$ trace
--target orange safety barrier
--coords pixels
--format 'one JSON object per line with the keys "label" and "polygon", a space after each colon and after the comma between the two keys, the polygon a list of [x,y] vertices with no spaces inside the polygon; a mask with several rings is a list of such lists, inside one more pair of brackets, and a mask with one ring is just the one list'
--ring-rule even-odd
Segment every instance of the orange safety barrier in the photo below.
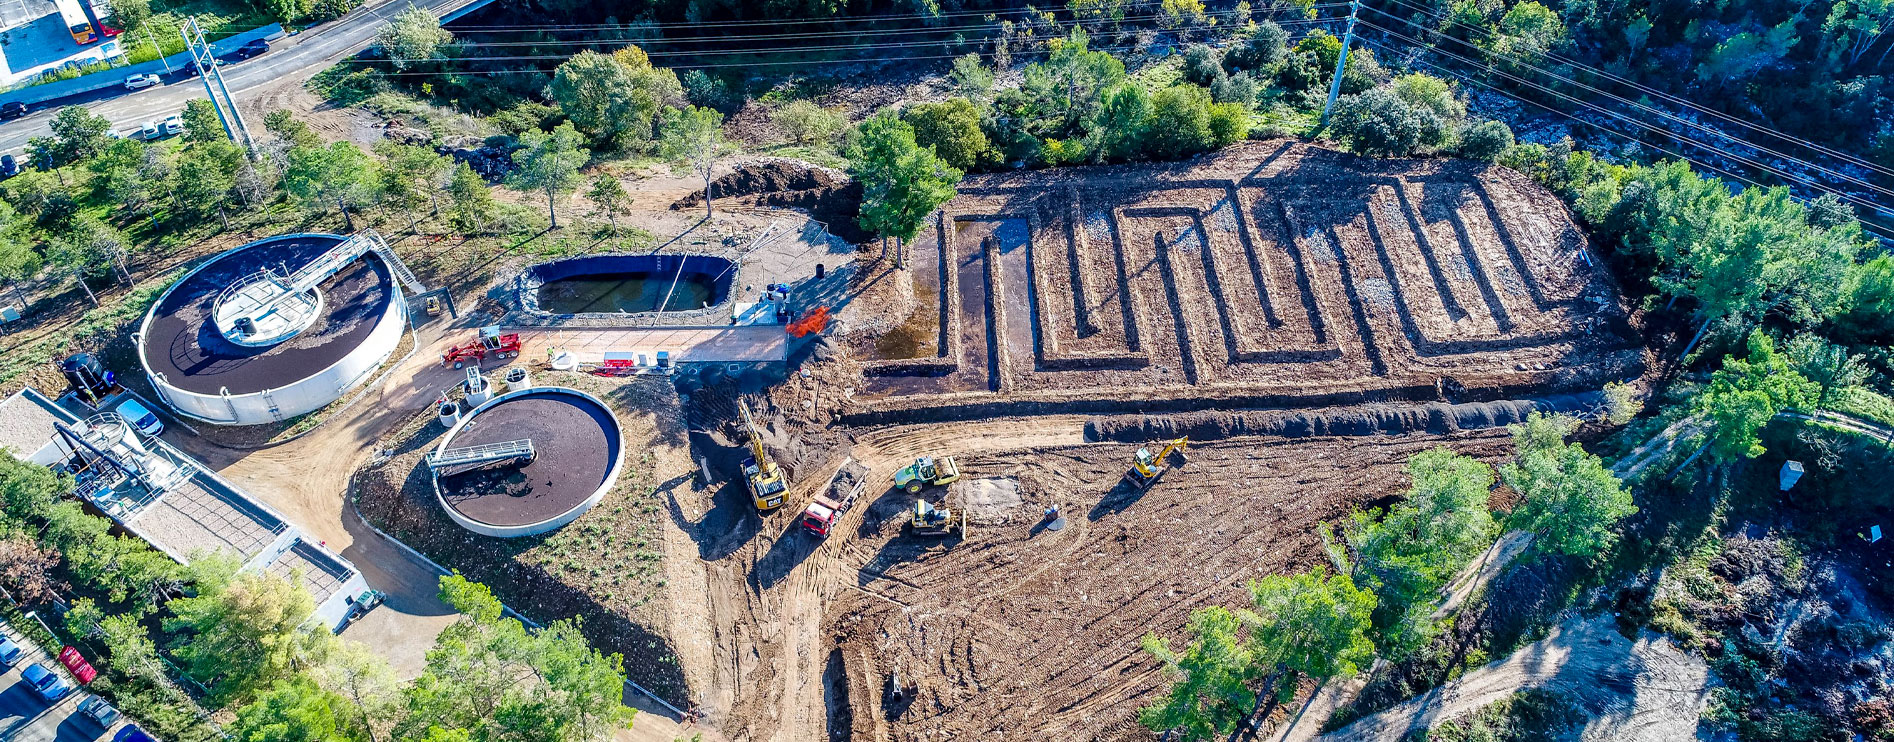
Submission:
{"label": "orange safety barrier", "polygon": [[796,320],[788,325],[787,330],[790,335],[799,338],[815,333],[820,333],[826,328],[829,320],[829,308],[825,306],[820,306],[801,318]]}

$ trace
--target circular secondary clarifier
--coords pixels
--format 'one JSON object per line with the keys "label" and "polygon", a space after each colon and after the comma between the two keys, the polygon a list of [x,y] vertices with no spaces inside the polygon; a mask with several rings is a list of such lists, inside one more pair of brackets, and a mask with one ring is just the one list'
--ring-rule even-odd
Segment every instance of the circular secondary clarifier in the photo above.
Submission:
{"label": "circular secondary clarifier", "polygon": [[[581,391],[560,387],[534,387],[497,396],[460,419],[430,454],[438,461],[451,462],[480,451],[513,453],[502,458],[435,468],[432,476],[438,501],[454,522],[478,534],[503,538],[540,534],[570,523],[598,503],[612,487],[622,467],[621,435],[614,415],[602,401]],[[518,454],[524,441],[532,453]]]}

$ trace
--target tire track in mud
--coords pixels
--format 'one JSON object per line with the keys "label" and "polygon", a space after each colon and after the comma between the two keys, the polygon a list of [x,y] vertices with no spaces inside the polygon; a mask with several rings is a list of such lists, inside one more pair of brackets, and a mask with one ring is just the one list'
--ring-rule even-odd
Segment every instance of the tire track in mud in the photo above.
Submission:
{"label": "tire track in mud", "polygon": [[[1114,488],[1134,444],[1028,448],[1022,454],[968,455],[960,466],[969,476],[1014,475],[1022,481],[1029,517],[1049,498],[1063,499],[1074,527],[1059,533],[1034,533],[1026,522],[986,528],[973,541],[948,550],[904,548],[899,538],[882,542],[880,568],[867,587],[900,598],[906,607],[861,596],[837,602],[829,620],[849,662],[848,682],[871,687],[850,690],[862,738],[901,741],[950,738],[1138,740],[1133,712],[1162,685],[1157,666],[1143,654],[1136,638],[1148,631],[1175,638],[1192,608],[1241,602],[1242,584],[1255,577],[1321,560],[1313,524],[1339,516],[1358,500],[1398,491],[1406,482],[1400,468],[1407,456],[1440,443],[1481,458],[1497,458],[1508,447],[1503,433],[1489,431],[1451,436],[1402,436],[1286,440],[1232,439],[1193,447],[1188,460],[1141,496],[1087,513],[1084,508],[1109,500],[1095,493]],[[895,666],[928,673],[914,676],[918,691],[906,713],[882,718],[866,712]],[[936,436],[905,431],[871,431],[858,436],[858,450],[869,440],[901,454]],[[854,659],[871,650],[876,658],[871,668]]]}
{"label": "tire track in mud", "polygon": [[[855,583],[877,556],[874,547],[855,537],[881,493],[891,489],[894,472],[922,453],[962,456],[1036,447],[1083,444],[1084,416],[1070,415],[1025,421],[1003,420],[936,425],[897,426],[860,431],[851,450],[855,460],[867,468],[864,497],[833,529],[834,536],[818,544],[792,522],[812,494],[827,483],[833,464],[794,483],[783,511],[762,519],[747,514],[739,527],[744,544],[720,559],[704,562],[712,605],[715,665],[712,682],[715,692],[728,695],[727,706],[707,709],[732,742],[817,742],[830,739],[824,670],[828,649],[823,630],[826,607],[854,588],[868,589]],[[766,587],[757,577],[760,571],[772,570],[783,553],[795,560],[784,578]],[[857,728],[875,721],[875,712],[851,700]],[[901,595],[876,593],[879,598],[898,603]]]}

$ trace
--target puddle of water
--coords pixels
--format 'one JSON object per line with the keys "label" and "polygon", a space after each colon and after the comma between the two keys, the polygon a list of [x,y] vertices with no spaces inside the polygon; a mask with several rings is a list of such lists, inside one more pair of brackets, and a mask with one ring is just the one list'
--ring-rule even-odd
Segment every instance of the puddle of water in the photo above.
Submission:
{"label": "puddle of water", "polygon": [[939,310],[937,292],[931,287],[917,283],[914,288],[916,296],[915,307],[903,323],[875,340],[876,357],[883,360],[899,360],[926,357],[936,354],[939,334]]}
{"label": "puddle of water", "polygon": [[654,311],[672,311],[695,310],[715,301],[714,284],[704,275],[690,275],[675,281],[676,287],[672,292],[675,273],[634,272],[618,274],[580,276],[547,282],[539,288],[539,304],[543,310],[560,314],[597,313],[634,313]]}

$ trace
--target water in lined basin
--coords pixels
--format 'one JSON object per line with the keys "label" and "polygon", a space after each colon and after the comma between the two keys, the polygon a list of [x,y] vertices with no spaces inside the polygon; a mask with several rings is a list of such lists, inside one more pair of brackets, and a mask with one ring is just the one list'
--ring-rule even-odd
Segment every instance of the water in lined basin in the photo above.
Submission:
{"label": "water in lined basin", "polygon": [[545,282],[538,290],[539,306],[546,311],[561,314],[668,311],[698,310],[713,299],[714,284],[710,277],[695,273],[683,276],[671,291],[676,273],[629,272],[615,274],[585,275]]}

